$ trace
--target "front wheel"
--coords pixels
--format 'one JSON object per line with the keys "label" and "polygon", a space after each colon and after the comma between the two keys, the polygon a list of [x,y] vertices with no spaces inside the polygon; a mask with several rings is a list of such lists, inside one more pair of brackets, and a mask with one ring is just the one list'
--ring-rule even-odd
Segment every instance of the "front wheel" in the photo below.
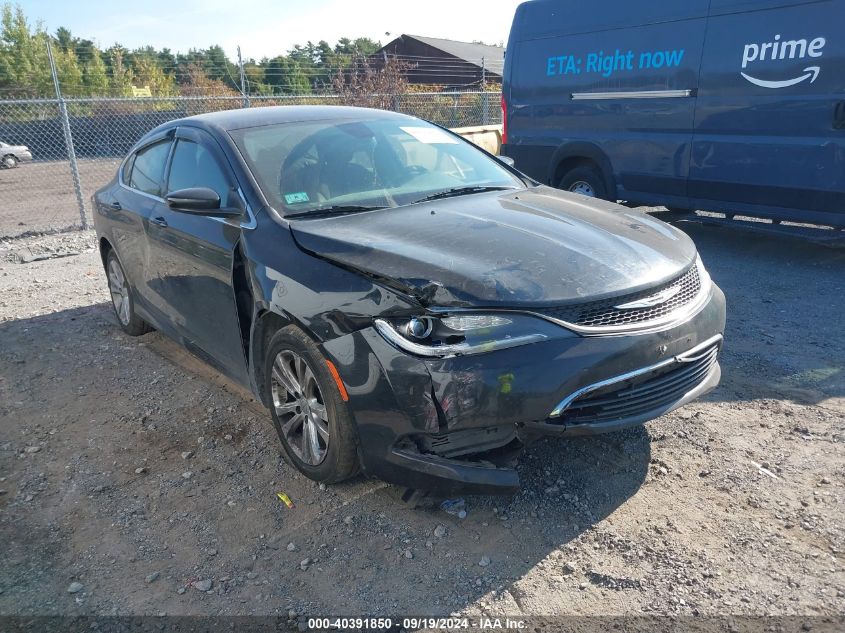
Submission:
{"label": "front wheel", "polygon": [[593,167],[589,166],[579,166],[564,174],[558,184],[558,188],[590,197],[603,199],[607,199],[607,194],[601,173]]}
{"label": "front wheel", "polygon": [[271,415],[281,442],[283,452],[288,461],[309,478],[324,483],[336,483],[351,477],[359,470],[354,427],[351,412],[333,376],[328,363],[314,343],[302,330],[293,325],[278,331],[271,341],[265,364],[265,386],[270,397]]}
{"label": "front wheel", "polygon": [[18,160],[16,156],[12,155],[8,155],[3,157],[2,162],[3,167],[10,169],[15,168],[18,164]]}

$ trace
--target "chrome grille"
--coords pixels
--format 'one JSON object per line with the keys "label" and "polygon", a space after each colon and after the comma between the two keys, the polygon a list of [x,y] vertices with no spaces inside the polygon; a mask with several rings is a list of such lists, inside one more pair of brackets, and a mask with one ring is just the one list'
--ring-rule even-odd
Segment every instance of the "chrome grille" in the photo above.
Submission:
{"label": "chrome grille", "polygon": [[720,345],[716,342],[687,362],[678,362],[657,368],[650,372],[584,394],[576,398],[562,411],[561,416],[549,422],[556,424],[576,424],[610,422],[641,415],[657,410],[676,402],[706,379],[716,362]]}
{"label": "chrome grille", "polygon": [[[697,265],[693,265],[690,269],[679,277],[663,285],[623,296],[571,306],[536,309],[537,313],[585,328],[599,328],[630,325],[649,322],[663,318],[682,308],[694,300],[700,291],[702,283]],[[621,309],[616,306],[647,299],[661,293],[676,289],[678,291],[665,301],[656,305],[639,308]]]}

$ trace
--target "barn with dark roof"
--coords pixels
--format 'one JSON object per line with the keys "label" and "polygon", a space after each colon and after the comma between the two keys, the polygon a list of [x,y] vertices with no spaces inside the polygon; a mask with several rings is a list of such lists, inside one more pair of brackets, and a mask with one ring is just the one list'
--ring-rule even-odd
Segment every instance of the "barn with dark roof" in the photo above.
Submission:
{"label": "barn with dark roof", "polygon": [[370,57],[374,65],[378,66],[389,56],[406,63],[411,67],[406,74],[410,83],[428,85],[442,85],[452,87],[480,87],[483,80],[489,83],[501,83],[505,51],[505,47],[420,36],[403,34],[390,42]]}

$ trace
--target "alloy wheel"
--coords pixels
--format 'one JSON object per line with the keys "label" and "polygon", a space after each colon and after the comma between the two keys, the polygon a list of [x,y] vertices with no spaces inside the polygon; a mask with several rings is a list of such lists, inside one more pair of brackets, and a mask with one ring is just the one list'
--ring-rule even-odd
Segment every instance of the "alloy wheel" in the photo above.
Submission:
{"label": "alloy wheel", "polygon": [[117,315],[122,325],[127,326],[130,321],[130,302],[128,285],[122,270],[116,259],[112,258],[109,262],[108,269],[108,282],[113,304]]}
{"label": "alloy wheel", "polygon": [[595,197],[595,192],[592,186],[586,181],[581,180],[573,183],[569,186],[569,191],[590,197]]}
{"label": "alloy wheel", "polygon": [[288,446],[301,461],[312,466],[318,465],[325,459],[329,441],[329,426],[326,405],[313,371],[303,357],[290,350],[283,350],[277,354],[273,364],[271,379],[273,406],[280,423],[282,432]]}

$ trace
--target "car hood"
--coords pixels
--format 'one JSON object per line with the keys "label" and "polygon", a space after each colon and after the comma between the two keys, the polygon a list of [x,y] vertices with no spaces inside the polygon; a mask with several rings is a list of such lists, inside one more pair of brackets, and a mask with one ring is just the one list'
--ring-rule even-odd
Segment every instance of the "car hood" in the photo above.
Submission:
{"label": "car hood", "polygon": [[684,272],[693,262],[697,253],[691,240],[682,232],[647,215],[617,205],[545,187],[463,196],[396,208],[346,215],[294,220],[290,226],[297,243],[307,252],[404,289],[425,305],[449,307],[513,307],[561,305],[623,294],[655,286]]}

